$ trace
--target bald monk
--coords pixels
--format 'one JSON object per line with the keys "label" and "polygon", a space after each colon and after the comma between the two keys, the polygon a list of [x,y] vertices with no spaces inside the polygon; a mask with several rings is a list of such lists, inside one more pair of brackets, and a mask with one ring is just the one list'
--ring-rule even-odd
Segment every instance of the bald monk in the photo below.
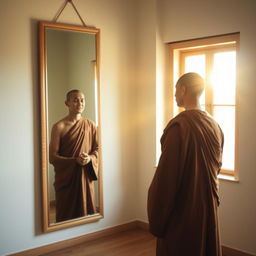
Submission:
{"label": "bald monk", "polygon": [[91,121],[81,116],[82,113],[85,107],[85,101],[84,94],[78,90],[72,90],[67,93],[65,103],[68,108],[69,112],[67,116],[52,126],[51,139],[49,151],[49,155],[50,163],[53,164],[55,172],[55,180],[54,184],[56,195],[56,221],[58,222],[80,217],[90,214],[96,213],[94,186],[93,180],[97,180],[98,172],[98,145],[97,130],[95,124]]}
{"label": "bald monk", "polygon": [[165,129],[161,139],[161,145],[162,153],[154,176],[148,192],[148,213],[150,232],[157,237],[157,241],[156,256],[220,256],[221,254],[218,224],[218,207],[219,203],[218,190],[218,181],[217,176],[220,170],[222,163],[223,140],[224,141],[222,130],[209,114],[201,110],[199,100],[204,88],[204,81],[197,73],[187,73],[180,78],[176,85],[176,94],[175,94],[177,105],[186,109],[170,121]]}

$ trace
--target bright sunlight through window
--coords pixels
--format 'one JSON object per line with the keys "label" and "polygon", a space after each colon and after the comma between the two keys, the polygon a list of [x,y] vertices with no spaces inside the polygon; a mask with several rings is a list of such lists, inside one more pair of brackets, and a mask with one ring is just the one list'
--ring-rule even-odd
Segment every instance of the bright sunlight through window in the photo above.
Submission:
{"label": "bright sunlight through window", "polygon": [[[174,62],[178,62],[178,74],[172,74],[175,78],[179,77],[183,74],[189,72],[197,72],[206,80],[206,87],[200,101],[202,108],[214,117],[221,127],[223,131],[225,139],[223,157],[222,174],[237,176],[237,161],[236,157],[237,153],[237,128],[236,130],[237,116],[236,86],[237,46],[238,38],[237,34],[234,36],[226,36],[219,37],[220,41],[218,43],[218,37],[209,38],[204,40],[199,40],[198,46],[196,40],[186,42],[170,44],[171,49]],[[174,99],[173,107],[174,115],[183,110],[176,108]],[[174,86],[175,86],[177,79],[173,81]]]}

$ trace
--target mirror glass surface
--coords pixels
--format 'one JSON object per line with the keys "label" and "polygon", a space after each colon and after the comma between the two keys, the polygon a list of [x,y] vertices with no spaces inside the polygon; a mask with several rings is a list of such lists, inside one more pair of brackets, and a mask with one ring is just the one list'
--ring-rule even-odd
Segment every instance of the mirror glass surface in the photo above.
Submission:
{"label": "mirror glass surface", "polygon": [[[100,137],[99,92],[99,29],[57,23],[41,22],[39,24],[40,34],[39,35],[40,49],[40,75],[41,121],[42,169],[43,215],[43,231],[50,231],[97,220],[103,217],[102,200]],[[66,104],[66,93],[72,90],[78,90],[84,94],[85,107],[81,114],[85,124],[84,126],[80,121],[71,126],[66,133],[61,133],[58,143],[58,156],[67,158],[56,161],[50,163],[49,158],[50,145],[54,140],[53,126],[69,114],[69,108]],[[84,140],[97,141],[98,147],[91,143],[90,145],[86,142],[86,149],[93,160],[88,164],[81,166],[72,160],[72,164],[69,160],[69,153],[62,154],[61,149],[67,143],[71,151],[80,151],[76,144],[80,143],[81,135]],[[95,173],[97,177],[92,178],[86,176],[89,171]],[[72,143],[66,141],[69,134],[72,134]],[[78,177],[73,173],[79,173]],[[58,212],[56,218],[56,207]],[[73,159],[76,153],[72,154]],[[79,133],[85,133],[84,136]],[[89,204],[90,199],[93,202]]]}

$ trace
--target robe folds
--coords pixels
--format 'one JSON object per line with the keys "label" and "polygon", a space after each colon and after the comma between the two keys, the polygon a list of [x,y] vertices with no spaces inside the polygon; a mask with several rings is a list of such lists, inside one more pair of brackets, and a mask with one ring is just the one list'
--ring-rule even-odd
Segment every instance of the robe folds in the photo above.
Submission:
{"label": "robe folds", "polygon": [[[55,172],[55,180],[54,184],[56,195],[56,221],[58,222],[80,217],[90,214],[96,213],[95,197],[94,190],[94,185],[93,181],[98,179],[98,145],[97,128],[93,122],[82,117],[76,124],[72,126],[70,130],[61,138],[58,155],[68,158],[64,159],[58,159],[53,163]],[[81,166],[76,162],[76,158],[83,152],[88,153],[92,159],[86,166]]]}
{"label": "robe folds", "polygon": [[161,139],[161,147],[162,153],[154,176],[148,192],[148,215],[150,232],[157,237],[157,241],[156,256],[221,256],[218,220],[218,207],[219,203],[218,188],[218,181],[217,176],[220,170],[222,163],[222,154],[224,141],[224,137],[221,129],[217,123],[206,112],[199,110],[187,110],[182,112],[170,121],[165,129]]}

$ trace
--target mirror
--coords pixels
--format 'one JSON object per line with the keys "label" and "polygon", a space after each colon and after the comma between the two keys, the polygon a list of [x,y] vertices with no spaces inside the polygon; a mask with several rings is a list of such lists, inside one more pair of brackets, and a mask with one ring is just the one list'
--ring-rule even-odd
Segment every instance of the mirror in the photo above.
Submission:
{"label": "mirror", "polygon": [[43,220],[43,231],[47,232],[95,221],[103,218],[102,172],[101,167],[101,156],[100,119],[99,106],[100,102],[99,87],[99,29],[65,24],[45,22],[39,22],[40,77],[41,133],[41,153]]}

